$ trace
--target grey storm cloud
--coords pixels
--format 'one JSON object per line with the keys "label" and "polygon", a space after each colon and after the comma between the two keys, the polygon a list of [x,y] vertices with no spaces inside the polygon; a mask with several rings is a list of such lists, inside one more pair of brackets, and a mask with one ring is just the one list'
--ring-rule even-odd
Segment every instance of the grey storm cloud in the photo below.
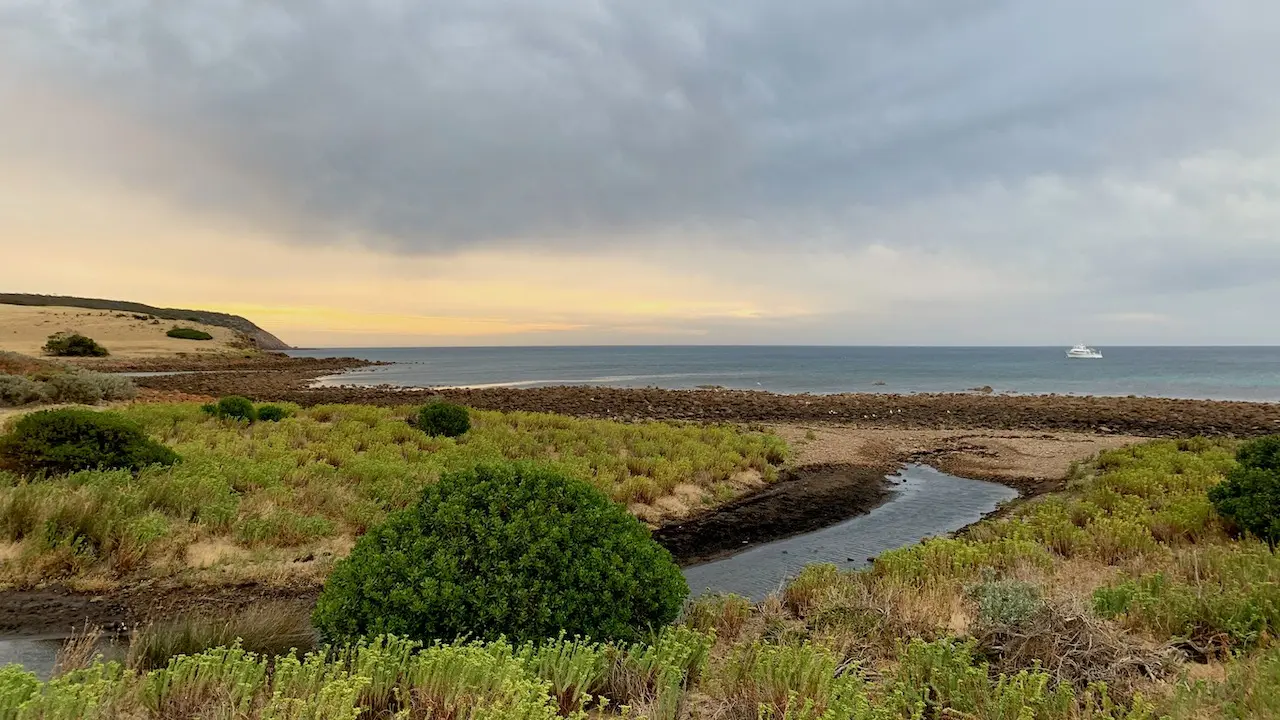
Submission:
{"label": "grey storm cloud", "polygon": [[[1280,64],[1280,4],[1246,0],[800,0],[786,4],[764,0],[455,0],[289,1],[0,0],[0,56],[12,75],[78,92],[215,159],[216,169],[121,160],[107,147],[95,149],[132,181],[185,205],[283,229],[296,240],[349,237],[412,253],[451,250],[481,242],[590,244],[675,228],[709,229],[741,240],[801,229],[851,245],[880,240],[924,246],[962,244],[1019,252],[1030,236],[1074,240],[1060,228],[1037,228],[1038,217],[1011,218],[1008,228],[963,212],[1011,212],[965,199],[969,188],[1016,188],[1039,176],[1092,186],[1113,175],[1139,179],[1184,157],[1224,150],[1242,155],[1275,151],[1280,107],[1271,74]],[[934,201],[945,204],[938,225],[902,217],[905,212],[935,213]],[[1175,226],[1171,243],[1201,243]],[[1030,200],[1014,192],[1014,215]]]}

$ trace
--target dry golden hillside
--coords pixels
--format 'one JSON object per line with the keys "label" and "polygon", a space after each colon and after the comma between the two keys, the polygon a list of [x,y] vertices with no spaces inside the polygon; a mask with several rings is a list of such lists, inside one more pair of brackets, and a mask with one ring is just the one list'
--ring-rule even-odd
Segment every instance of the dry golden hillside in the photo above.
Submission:
{"label": "dry golden hillside", "polygon": [[[59,306],[37,307],[0,304],[0,350],[37,356],[42,354],[42,347],[50,335],[60,332],[76,332],[92,338],[109,350],[113,357],[124,359],[168,356],[183,353],[216,354],[243,351],[235,346],[241,341],[237,333],[231,329],[194,322],[153,319],[130,313]],[[194,328],[212,334],[213,340],[195,341],[167,337],[166,332],[175,326]]]}

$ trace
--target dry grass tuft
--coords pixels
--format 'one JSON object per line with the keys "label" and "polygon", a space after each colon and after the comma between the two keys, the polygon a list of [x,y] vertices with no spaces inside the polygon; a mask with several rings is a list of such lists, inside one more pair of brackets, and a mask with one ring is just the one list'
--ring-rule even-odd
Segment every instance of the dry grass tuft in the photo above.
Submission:
{"label": "dry grass tuft", "polygon": [[1082,610],[1047,601],[1026,620],[1013,624],[980,624],[972,634],[994,671],[1008,675],[1038,667],[1049,673],[1057,683],[1066,683],[1080,691],[1096,683],[1105,683],[1117,696],[1127,700],[1144,684],[1169,677],[1178,666],[1176,653],[1169,646],[1151,647],[1114,625]]}
{"label": "dry grass tuft", "polygon": [[174,656],[195,654],[214,647],[227,647],[237,643],[244,650],[269,657],[284,655],[295,649],[301,652],[312,652],[318,645],[318,638],[311,625],[308,607],[295,603],[269,603],[226,617],[183,616],[170,621],[145,626],[133,632],[126,661],[129,667],[140,670],[148,670],[165,666]]}
{"label": "dry grass tuft", "polygon": [[87,621],[82,631],[73,633],[63,644],[56,655],[54,667],[52,673],[53,677],[60,677],[76,670],[82,670],[90,667],[98,656],[98,649],[103,637],[101,628],[94,626],[90,626]]}

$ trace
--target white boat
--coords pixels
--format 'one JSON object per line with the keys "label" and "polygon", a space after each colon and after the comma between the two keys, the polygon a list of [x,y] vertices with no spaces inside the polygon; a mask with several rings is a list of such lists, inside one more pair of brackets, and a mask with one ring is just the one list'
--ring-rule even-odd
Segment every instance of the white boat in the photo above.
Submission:
{"label": "white boat", "polygon": [[1103,356],[1101,352],[1096,349],[1083,344],[1079,344],[1066,351],[1067,358],[1080,359],[1101,359]]}

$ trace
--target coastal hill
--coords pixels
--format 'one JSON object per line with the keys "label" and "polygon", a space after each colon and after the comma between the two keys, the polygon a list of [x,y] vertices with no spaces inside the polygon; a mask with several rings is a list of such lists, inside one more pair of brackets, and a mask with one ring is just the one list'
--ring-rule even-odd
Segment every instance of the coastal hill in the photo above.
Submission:
{"label": "coastal hill", "polygon": [[[282,341],[244,317],[212,311],[156,307],[140,303],[92,298],[12,293],[0,293],[0,349],[36,355],[47,337],[55,332],[71,331],[88,335],[109,348],[118,356],[150,356],[183,353],[213,353],[252,348],[263,350],[282,350],[290,348]],[[174,326],[188,327],[209,333],[214,339],[204,342],[169,338],[165,333]]]}

